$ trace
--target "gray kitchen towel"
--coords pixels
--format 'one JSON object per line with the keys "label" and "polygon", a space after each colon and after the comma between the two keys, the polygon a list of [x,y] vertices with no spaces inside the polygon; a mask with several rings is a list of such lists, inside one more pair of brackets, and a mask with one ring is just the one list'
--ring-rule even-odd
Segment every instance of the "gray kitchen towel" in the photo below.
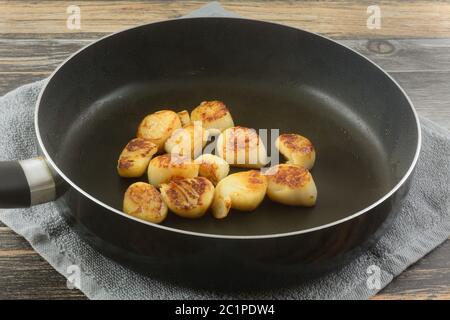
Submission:
{"label": "gray kitchen towel", "polygon": [[[248,291],[221,293],[178,286],[140,275],[112,261],[96,252],[77,235],[62,218],[54,204],[50,203],[27,209],[16,209],[0,210],[0,220],[27,240],[35,250],[59,272],[67,278],[74,279],[80,269],[80,289],[88,298],[95,299],[236,299],[365,299],[375,294],[406,268],[428,253],[450,236],[450,132],[425,119],[421,119],[423,138],[423,146],[410,192],[392,227],[388,230],[374,247],[358,256],[346,266],[322,277],[293,287],[258,291]],[[46,79],[19,88],[0,98],[0,160],[23,159],[35,156],[37,151],[33,121],[33,113],[36,99]],[[228,16],[216,2],[195,14],[202,15]]]}

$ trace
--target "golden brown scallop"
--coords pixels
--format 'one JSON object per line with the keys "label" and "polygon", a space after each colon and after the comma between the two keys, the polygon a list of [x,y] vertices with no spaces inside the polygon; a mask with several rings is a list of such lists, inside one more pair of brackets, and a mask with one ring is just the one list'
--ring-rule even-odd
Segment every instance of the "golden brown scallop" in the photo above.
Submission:
{"label": "golden brown scallop", "polygon": [[216,149],[219,156],[228,162],[231,166],[251,168],[261,168],[268,162],[266,149],[263,143],[255,129],[238,126],[235,127],[229,128],[221,133],[217,140],[217,145]]}
{"label": "golden brown scallop", "polygon": [[173,179],[169,182],[161,185],[161,194],[163,199],[171,211],[182,217],[189,218],[198,218],[203,216],[211,205],[214,195],[214,186],[209,180],[203,177],[193,177],[195,178]]}
{"label": "golden brown scallop", "polygon": [[191,112],[191,121],[201,121],[205,129],[214,129],[222,131],[226,129],[234,126],[233,120],[230,113],[228,109],[224,103],[220,101],[204,101]]}
{"label": "golden brown scallop", "polygon": [[135,138],[129,142],[123,150],[119,157],[117,166],[118,174],[123,177],[138,177],[142,176],[147,169],[150,160],[157,151],[157,146],[149,140],[141,138]]}
{"label": "golden brown scallop", "polygon": [[199,176],[205,177],[209,180],[215,185],[221,180],[227,176],[230,170],[229,165],[225,160],[215,155],[211,154],[203,154],[194,161],[200,165],[199,170]]}
{"label": "golden brown scallop", "polygon": [[305,206],[309,207],[315,205],[317,198],[317,190],[313,178],[308,169],[298,165],[290,164],[280,164],[270,168],[265,174],[268,181],[267,195],[272,200],[283,204],[295,206]]}
{"label": "golden brown scallop", "polygon": [[173,132],[172,136],[167,139],[165,143],[165,152],[170,153],[184,155],[191,158],[195,158],[199,156],[202,152],[203,148],[206,144],[208,140],[209,133],[202,126],[200,122],[195,122],[185,127],[178,129]]}
{"label": "golden brown scallop", "polygon": [[302,166],[310,170],[314,165],[315,160],[316,156],[314,147],[309,139],[297,134],[281,134],[276,140],[275,144],[280,153],[288,159],[288,163],[297,164]]}
{"label": "golden brown scallop", "polygon": [[163,151],[165,142],[172,134],[176,129],[181,128],[181,123],[180,119],[177,114],[173,111],[169,110],[161,110],[147,116],[142,120],[138,128],[137,135],[138,138],[144,138],[148,139],[157,145],[159,152]]}
{"label": "golden brown scallop", "polygon": [[243,211],[251,211],[257,208],[264,198],[267,187],[267,181],[266,177],[256,170],[246,171],[232,174],[221,180],[216,187],[212,207],[213,216],[218,219],[225,218],[228,214],[230,209],[232,208]]}
{"label": "golden brown scallop", "polygon": [[163,183],[169,182],[172,178],[192,178],[198,176],[199,164],[196,163],[191,159],[187,157],[174,154],[165,154],[156,157],[151,160],[148,167],[148,177],[150,184],[159,187]]}
{"label": "golden brown scallop", "polygon": [[124,196],[123,207],[123,211],[127,214],[143,220],[155,223],[160,223],[167,217],[168,209],[157,189],[151,185],[143,182],[137,182],[129,186]]}

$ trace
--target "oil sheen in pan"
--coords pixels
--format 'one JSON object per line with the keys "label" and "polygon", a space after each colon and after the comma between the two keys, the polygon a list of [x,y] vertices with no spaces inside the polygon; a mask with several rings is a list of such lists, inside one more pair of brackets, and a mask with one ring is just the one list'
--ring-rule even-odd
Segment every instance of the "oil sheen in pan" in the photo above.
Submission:
{"label": "oil sheen in pan", "polygon": [[[191,110],[203,100],[219,99],[224,101],[230,109],[236,125],[258,128],[279,128],[281,133],[296,132],[310,138],[317,149],[316,164],[312,171],[318,190],[318,204],[312,208],[289,207],[274,203],[266,199],[255,212],[242,212],[232,211],[225,221],[217,221],[208,214],[201,219],[192,221],[170,214],[163,224],[172,227],[193,231],[232,235],[253,235],[290,232],[314,227],[338,220],[366,207],[380,198],[398,182],[396,175],[389,171],[386,153],[377,138],[361,119],[336,97],[325,96],[321,91],[305,85],[289,84],[276,86],[266,83],[232,79],[196,79],[190,82],[178,83],[174,81],[132,84],[115,90],[92,104],[70,128],[61,146],[71,150],[63,150],[58,154],[67,155],[69,159],[56,159],[56,165],[66,164],[61,168],[76,184],[95,197],[120,211],[124,192],[129,185],[137,180],[146,181],[146,176],[136,180],[120,178],[116,173],[117,156],[128,140],[134,137],[139,122],[145,115],[164,108],[179,110],[186,109]],[[87,134],[93,125],[95,129],[96,136]],[[71,130],[78,134],[70,134]]]}

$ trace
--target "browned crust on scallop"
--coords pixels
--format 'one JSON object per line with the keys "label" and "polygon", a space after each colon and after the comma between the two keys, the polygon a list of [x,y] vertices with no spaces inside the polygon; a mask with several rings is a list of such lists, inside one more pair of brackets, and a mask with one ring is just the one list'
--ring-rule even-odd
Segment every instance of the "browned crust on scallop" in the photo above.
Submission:
{"label": "browned crust on scallop", "polygon": [[152,152],[156,152],[157,147],[154,143],[147,139],[143,138],[136,138],[132,140],[127,144],[126,149],[127,150],[131,152],[142,149],[141,150],[147,154],[148,154]]}
{"label": "browned crust on scallop", "polygon": [[283,134],[279,136],[279,140],[282,144],[286,145],[286,147],[295,152],[305,153],[309,153],[313,151],[315,149],[314,148],[312,144],[308,139],[297,134]]}
{"label": "browned crust on scallop", "polygon": [[251,170],[249,171],[248,172],[248,180],[251,186],[252,185],[259,185],[264,184],[268,181],[266,181],[266,177],[260,173],[260,171],[255,170]]}
{"label": "browned crust on scallop", "polygon": [[[161,215],[162,200],[159,193],[156,188],[146,183],[136,183],[131,185],[126,192],[129,197],[134,203],[138,205],[138,208],[129,214],[138,214],[148,210],[152,210],[152,213],[157,213],[155,214]],[[152,207],[151,204],[156,204],[154,203],[159,203],[159,207]]]}
{"label": "browned crust on scallop", "polygon": [[216,172],[219,166],[215,163],[210,163],[205,161],[200,164],[200,171],[202,175],[203,175],[216,185],[219,181],[219,177],[216,174]]}
{"label": "browned crust on scallop", "polygon": [[126,146],[124,151],[121,155],[118,162],[118,169],[127,169],[132,167],[134,163],[134,159],[130,159],[130,155],[126,152],[134,152],[139,150],[141,151],[140,156],[144,157],[148,157],[153,155],[157,151],[157,147],[154,143],[147,139],[141,138],[135,138],[129,142]]}
{"label": "browned crust on scallop", "polygon": [[189,210],[195,207],[203,205],[203,203],[201,202],[203,194],[207,191],[207,189],[212,187],[211,182],[207,179],[203,177],[197,177],[189,179],[173,179],[165,186],[163,191],[166,195],[172,204],[178,208],[184,210]]}
{"label": "browned crust on scallop", "polygon": [[134,163],[134,160],[130,159],[129,159],[126,157],[122,157],[119,159],[118,168],[121,169],[127,169],[132,167]]}
{"label": "browned crust on scallop", "polygon": [[163,168],[176,167],[183,167],[191,163],[191,159],[187,157],[179,155],[173,154],[164,154],[153,159],[152,161],[157,162],[158,166]]}
{"label": "browned crust on scallop", "polygon": [[[219,119],[225,116],[229,111],[225,104],[221,101],[214,100],[216,101],[204,101],[198,106],[198,110],[200,118],[207,121],[214,121]],[[211,110],[215,110],[212,113]]]}
{"label": "browned crust on scallop", "polygon": [[309,183],[311,179],[311,176],[306,168],[298,165],[284,164],[280,164],[269,169],[266,173],[267,177],[269,181],[295,189],[296,188],[302,187]]}

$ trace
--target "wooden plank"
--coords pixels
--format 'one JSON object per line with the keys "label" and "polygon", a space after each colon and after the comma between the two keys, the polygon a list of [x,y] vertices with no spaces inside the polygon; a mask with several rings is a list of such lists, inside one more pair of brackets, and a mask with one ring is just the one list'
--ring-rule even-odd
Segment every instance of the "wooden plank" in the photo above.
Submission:
{"label": "wooden plank", "polygon": [[404,89],[412,101],[419,114],[433,121],[450,130],[450,109],[449,105],[450,97],[449,83],[450,83],[450,71],[444,71],[442,72],[393,72],[391,74],[399,83]]}
{"label": "wooden plank", "polygon": [[28,243],[20,236],[15,233],[10,229],[2,223],[0,223],[0,254],[6,251],[7,250],[11,250],[11,252],[17,251],[20,250],[30,250],[30,247]]}
{"label": "wooden plank", "polygon": [[360,40],[341,40],[339,42],[359,52],[381,66],[388,72],[429,71],[450,71],[450,39],[362,39]]}
{"label": "wooden plank", "polygon": [[2,224],[0,228],[0,300],[7,299],[85,299],[85,296],[78,290],[67,289],[66,279],[58,273],[41,257],[36,253],[24,239]]}
{"label": "wooden plank", "polygon": [[49,76],[51,72],[24,73],[18,72],[0,72],[0,96],[3,95],[19,86],[32,82],[43,79],[48,76]]}
{"label": "wooden plank", "polygon": [[62,39],[55,40],[15,39],[0,39],[0,72],[15,72],[19,73],[30,72],[51,72],[63,61],[70,55],[93,41],[91,40],[84,40]]}
{"label": "wooden plank", "polygon": [[[450,2],[434,2],[431,6],[428,1],[376,1],[381,10],[381,29],[368,29],[366,21],[368,17],[367,8],[375,3],[371,1],[273,1],[269,4],[265,1],[248,0],[244,1],[220,1],[224,7],[250,19],[259,19],[286,24],[338,38],[361,38],[384,37],[388,38],[409,37],[450,37]],[[59,1],[0,1],[0,33],[18,34],[25,33],[32,34],[39,38],[39,34],[90,33],[111,33],[132,26],[181,16],[203,5],[209,1],[112,1],[107,2],[97,1],[82,1],[76,2],[81,10],[81,30],[68,30],[66,23],[68,16],[66,11],[71,2]]]}
{"label": "wooden plank", "polygon": [[9,257],[5,258],[0,256],[0,287],[1,285],[0,296],[0,300],[9,299],[87,299],[79,290],[71,290],[66,287],[66,279],[55,271],[49,264],[33,252],[28,255]]}
{"label": "wooden plank", "polygon": [[450,250],[450,241],[448,240],[443,244],[400,275],[386,288],[379,294],[372,298],[376,300],[389,299],[450,299],[450,260],[449,256]]}

